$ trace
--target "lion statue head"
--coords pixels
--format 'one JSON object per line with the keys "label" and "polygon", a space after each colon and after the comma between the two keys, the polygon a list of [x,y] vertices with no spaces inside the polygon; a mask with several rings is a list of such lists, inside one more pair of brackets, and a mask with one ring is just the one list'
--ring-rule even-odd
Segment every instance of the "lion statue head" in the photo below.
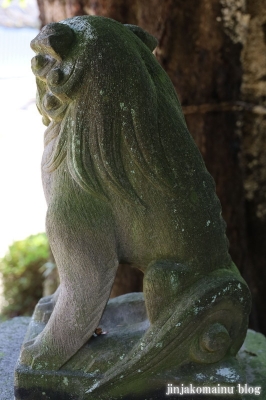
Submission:
{"label": "lion statue head", "polygon": [[[187,153],[184,143],[189,135],[177,96],[170,80],[155,59],[153,51],[157,43],[155,38],[137,26],[125,25],[110,19],[90,16],[72,18],[59,23],[48,24],[31,43],[32,49],[39,54],[32,60],[32,69],[37,78],[38,94],[37,102],[38,108],[43,116],[43,121],[48,127],[46,134],[46,144],[57,135],[56,144],[45,166],[46,170],[51,172],[57,168],[65,157],[72,177],[82,188],[106,200],[105,186],[101,182],[107,182],[109,186],[127,201],[144,204],[130,175],[134,168],[126,168],[125,164],[130,164],[139,169],[154,186],[172,195],[176,193],[177,172],[181,164],[185,173],[190,174],[194,167],[191,161],[194,157],[203,165],[200,155],[192,139],[190,146],[195,150],[193,155]],[[178,147],[182,157],[174,150]]]}

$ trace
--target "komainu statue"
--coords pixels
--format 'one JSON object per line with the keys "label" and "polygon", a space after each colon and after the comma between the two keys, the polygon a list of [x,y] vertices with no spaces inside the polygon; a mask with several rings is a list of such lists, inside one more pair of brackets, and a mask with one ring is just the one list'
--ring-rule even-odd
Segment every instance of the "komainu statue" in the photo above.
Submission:
{"label": "komainu statue", "polygon": [[[50,382],[58,376],[57,390],[65,382],[65,392],[70,391],[71,369],[83,383],[83,394],[54,398],[85,399],[132,399],[149,389],[166,384],[164,375],[190,363],[197,365],[215,364],[236,355],[245,338],[250,304],[249,290],[230,257],[220,203],[215,193],[215,185],[188,130],[173,86],[152,52],[156,46],[156,39],[137,26],[122,24],[107,18],[91,16],[82,16],[47,25],[30,44],[36,55],[31,62],[37,83],[37,105],[46,126],[42,170],[43,185],[48,207],[46,222],[47,233],[60,275],[60,286],[54,295],[40,300],[33,318],[43,326],[41,330],[25,340],[20,356],[19,368],[34,376],[46,376],[43,371],[51,371]],[[106,307],[119,263],[129,264],[144,272],[144,297],[148,321],[140,336],[128,331],[119,338],[122,347],[125,340],[127,352],[95,369],[103,354],[112,353],[112,344],[106,346],[110,332],[95,338],[95,333]],[[93,349],[97,341],[96,364],[91,368]],[[50,393],[44,383],[42,393]],[[74,393],[78,393],[79,384],[75,383]],[[131,334],[136,340],[129,340]]]}

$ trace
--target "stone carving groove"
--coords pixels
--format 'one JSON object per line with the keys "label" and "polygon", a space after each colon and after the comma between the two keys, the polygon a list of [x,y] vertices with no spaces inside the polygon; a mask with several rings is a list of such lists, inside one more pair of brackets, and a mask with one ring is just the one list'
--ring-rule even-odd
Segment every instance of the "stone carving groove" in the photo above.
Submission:
{"label": "stone carving groove", "polygon": [[[38,375],[38,371],[53,371],[55,376],[80,368],[83,372],[84,390],[82,399],[115,399],[135,392],[141,393],[156,388],[154,377],[191,362],[207,364],[216,363],[237,353],[245,337],[250,303],[249,291],[228,253],[228,243],[213,180],[206,169],[201,156],[187,129],[180,105],[171,82],[152,54],[157,40],[140,28],[122,24],[106,18],[88,16],[74,18],[45,26],[31,44],[36,54],[32,61],[32,69],[37,78],[37,105],[46,126],[44,155],[42,163],[43,185],[48,207],[46,224],[48,237],[59,271],[61,285],[53,296],[41,300],[36,308],[31,329],[23,346],[17,370],[17,400],[21,389],[30,386],[23,373]],[[90,345],[94,346],[91,338],[100,321],[110,294],[117,267],[122,262],[140,268],[144,273],[144,295],[149,324],[140,320],[140,338],[132,332],[134,345],[121,359],[104,366],[96,375],[91,372]],[[35,377],[35,396],[40,385]],[[164,384],[157,379],[158,390]]]}

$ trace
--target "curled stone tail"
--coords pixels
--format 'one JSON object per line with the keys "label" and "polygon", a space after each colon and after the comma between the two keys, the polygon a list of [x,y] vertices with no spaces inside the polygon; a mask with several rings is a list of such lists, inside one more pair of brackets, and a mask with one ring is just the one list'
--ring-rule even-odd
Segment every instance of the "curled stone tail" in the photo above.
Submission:
{"label": "curled stone tail", "polygon": [[87,399],[92,399],[94,395],[99,395],[103,398],[118,398],[129,393],[143,393],[143,390],[160,390],[165,384],[167,377],[167,371],[178,370],[182,365],[192,362],[210,364],[219,362],[225,358],[235,356],[244,341],[250,305],[249,298],[249,291],[244,281],[239,277],[227,272],[223,275],[220,270],[218,276],[207,276],[198,281],[179,298],[179,302],[169,307],[168,319],[164,322],[159,319],[148,329],[143,337],[126,357],[107,371],[103,378],[87,391]]}

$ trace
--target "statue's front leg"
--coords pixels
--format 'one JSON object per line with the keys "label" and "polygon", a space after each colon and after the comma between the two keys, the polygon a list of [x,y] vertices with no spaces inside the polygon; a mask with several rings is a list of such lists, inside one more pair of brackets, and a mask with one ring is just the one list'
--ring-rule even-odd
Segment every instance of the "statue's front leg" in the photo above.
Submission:
{"label": "statue's front leg", "polygon": [[[47,233],[59,272],[61,284],[58,299],[49,321],[40,335],[32,342],[25,343],[21,356],[21,363],[28,365],[36,369],[59,369],[92,335],[96,329],[110,294],[118,264],[113,228],[105,209],[97,210],[97,217],[90,216],[90,211],[86,211],[80,202],[76,204],[75,212],[70,215],[62,209],[62,203],[51,205],[48,212],[47,221]],[[93,204],[92,208],[98,206],[97,204]]]}

